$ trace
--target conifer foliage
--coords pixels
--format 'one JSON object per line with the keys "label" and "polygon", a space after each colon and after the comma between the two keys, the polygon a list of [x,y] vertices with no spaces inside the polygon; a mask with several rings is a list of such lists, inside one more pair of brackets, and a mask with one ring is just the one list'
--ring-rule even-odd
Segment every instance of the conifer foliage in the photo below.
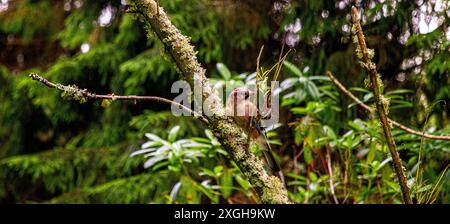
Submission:
{"label": "conifer foliage", "polygon": [[[350,9],[354,4],[359,10],[367,47],[372,48],[371,59],[379,74],[380,94],[386,105],[388,119],[394,120],[392,132],[413,203],[448,203],[450,192],[449,166],[450,158],[449,124],[450,100],[449,2],[443,1],[346,1],[307,0],[303,1],[277,0],[271,1],[249,0],[240,1],[224,0],[160,0],[159,4],[169,16],[171,21],[194,45],[199,60],[213,85],[253,83],[256,71],[268,71],[275,63],[280,62],[280,126],[267,133],[285,175],[289,199],[296,203],[403,203],[402,194],[383,131],[383,125],[378,122],[371,82],[366,80],[365,66],[358,66],[358,45],[355,41]],[[73,84],[99,94],[159,96],[172,99],[175,95],[170,93],[171,84],[180,79],[180,74],[162,43],[139,18],[130,8],[129,1],[41,0],[0,0],[0,203],[254,203],[259,201],[248,180],[208,127],[192,117],[175,117],[170,111],[170,106],[153,102],[79,101],[67,100],[58,92],[28,78],[29,73],[38,73],[55,83]],[[251,148],[253,154],[262,156],[258,148]],[[291,49],[284,62],[279,60]]]}

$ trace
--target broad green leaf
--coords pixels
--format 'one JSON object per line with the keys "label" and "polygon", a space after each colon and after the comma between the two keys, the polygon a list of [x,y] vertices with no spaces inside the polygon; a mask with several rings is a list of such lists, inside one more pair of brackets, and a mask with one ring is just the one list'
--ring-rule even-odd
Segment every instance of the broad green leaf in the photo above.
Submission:
{"label": "broad green leaf", "polygon": [[317,87],[313,82],[309,81],[308,80],[305,84],[305,87],[309,95],[315,100],[319,100],[320,96],[320,95],[319,91]]}
{"label": "broad green leaf", "polygon": [[246,190],[250,189],[251,186],[249,182],[241,177],[241,175],[236,175],[235,178],[236,180],[243,189]]}
{"label": "broad green leaf", "polygon": [[173,202],[178,193],[180,189],[182,184],[181,183],[180,181],[176,183],[173,187],[170,193],[170,202]]}
{"label": "broad green leaf", "polygon": [[311,148],[307,145],[304,146],[304,150],[303,154],[306,164],[310,164],[313,160],[312,152]]}
{"label": "broad green leaf", "polygon": [[174,127],[169,131],[168,140],[168,141],[172,142],[176,140],[178,134],[180,129],[180,126],[176,126]]}
{"label": "broad green leaf", "polygon": [[221,191],[223,198],[227,198],[231,195],[232,191],[233,183],[233,174],[228,168],[223,174],[220,180],[221,184]]}
{"label": "broad green leaf", "polygon": [[309,178],[310,178],[312,182],[316,182],[318,179],[317,175],[313,172],[309,172]]}
{"label": "broad green leaf", "polygon": [[299,68],[293,64],[287,61],[284,61],[283,64],[291,73],[299,77],[303,76],[303,75]]}
{"label": "broad green leaf", "polygon": [[231,73],[227,67],[222,63],[218,63],[217,62],[216,67],[223,78],[227,81],[231,79]]}
{"label": "broad green leaf", "polygon": [[155,151],[157,149],[155,148],[145,148],[147,149],[138,150],[130,154],[130,157],[134,157],[134,156],[143,154]]}

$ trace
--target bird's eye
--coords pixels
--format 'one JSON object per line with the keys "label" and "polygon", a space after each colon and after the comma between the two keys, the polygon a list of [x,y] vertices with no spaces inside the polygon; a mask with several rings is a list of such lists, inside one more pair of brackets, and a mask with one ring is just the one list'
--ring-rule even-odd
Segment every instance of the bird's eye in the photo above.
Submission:
{"label": "bird's eye", "polygon": [[249,91],[245,91],[245,99],[248,99],[250,94],[249,95]]}

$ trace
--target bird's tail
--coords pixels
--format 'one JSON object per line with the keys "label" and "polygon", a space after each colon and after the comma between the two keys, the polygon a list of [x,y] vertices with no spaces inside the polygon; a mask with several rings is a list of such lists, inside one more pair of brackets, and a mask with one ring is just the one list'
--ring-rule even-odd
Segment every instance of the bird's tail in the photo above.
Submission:
{"label": "bird's tail", "polygon": [[271,148],[264,130],[263,129],[256,120],[255,118],[251,118],[251,120],[253,127],[257,130],[258,134],[257,140],[259,143],[259,145],[263,147],[263,152],[264,156],[266,159],[270,169],[274,172],[278,172],[281,170],[279,165],[276,161],[272,153],[272,149]]}
{"label": "bird's tail", "polygon": [[274,174],[278,175],[279,178],[283,184],[284,185],[286,185],[283,172],[282,172],[280,167],[278,163],[275,159],[273,155],[273,151],[272,151],[269,143],[266,136],[263,132],[258,139],[258,141],[261,143],[258,145],[262,145],[264,148],[262,151],[269,167],[269,168]]}
{"label": "bird's tail", "polygon": [[251,122],[258,132],[258,135],[257,140],[259,144],[257,144],[263,147],[262,151],[267,162],[270,170],[278,175],[283,184],[285,184],[284,177],[284,176],[279,165],[275,159],[271,148],[264,130],[263,129],[253,117],[251,121]]}

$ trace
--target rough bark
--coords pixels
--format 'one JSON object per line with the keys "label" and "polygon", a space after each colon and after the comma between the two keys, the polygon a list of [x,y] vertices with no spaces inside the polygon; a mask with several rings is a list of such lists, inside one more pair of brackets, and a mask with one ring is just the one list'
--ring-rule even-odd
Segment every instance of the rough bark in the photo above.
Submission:
{"label": "rough bark", "polygon": [[161,40],[167,52],[173,60],[183,77],[188,81],[192,88],[195,86],[202,86],[202,94],[203,99],[211,100],[208,108],[214,115],[206,117],[210,123],[209,127],[220,141],[223,146],[228,152],[232,160],[238,165],[242,172],[252,185],[261,203],[291,203],[287,195],[287,191],[282,183],[277,177],[266,172],[263,165],[263,161],[248,150],[248,144],[247,137],[244,132],[234,121],[231,117],[225,116],[225,109],[223,108],[221,99],[217,96],[209,86],[208,81],[205,75],[205,70],[198,61],[193,47],[189,42],[189,38],[181,34],[179,30],[172,24],[169,18],[162,8],[158,6],[154,0],[137,0],[131,2],[132,6],[131,10],[139,15],[148,33],[155,33],[157,37]]}

